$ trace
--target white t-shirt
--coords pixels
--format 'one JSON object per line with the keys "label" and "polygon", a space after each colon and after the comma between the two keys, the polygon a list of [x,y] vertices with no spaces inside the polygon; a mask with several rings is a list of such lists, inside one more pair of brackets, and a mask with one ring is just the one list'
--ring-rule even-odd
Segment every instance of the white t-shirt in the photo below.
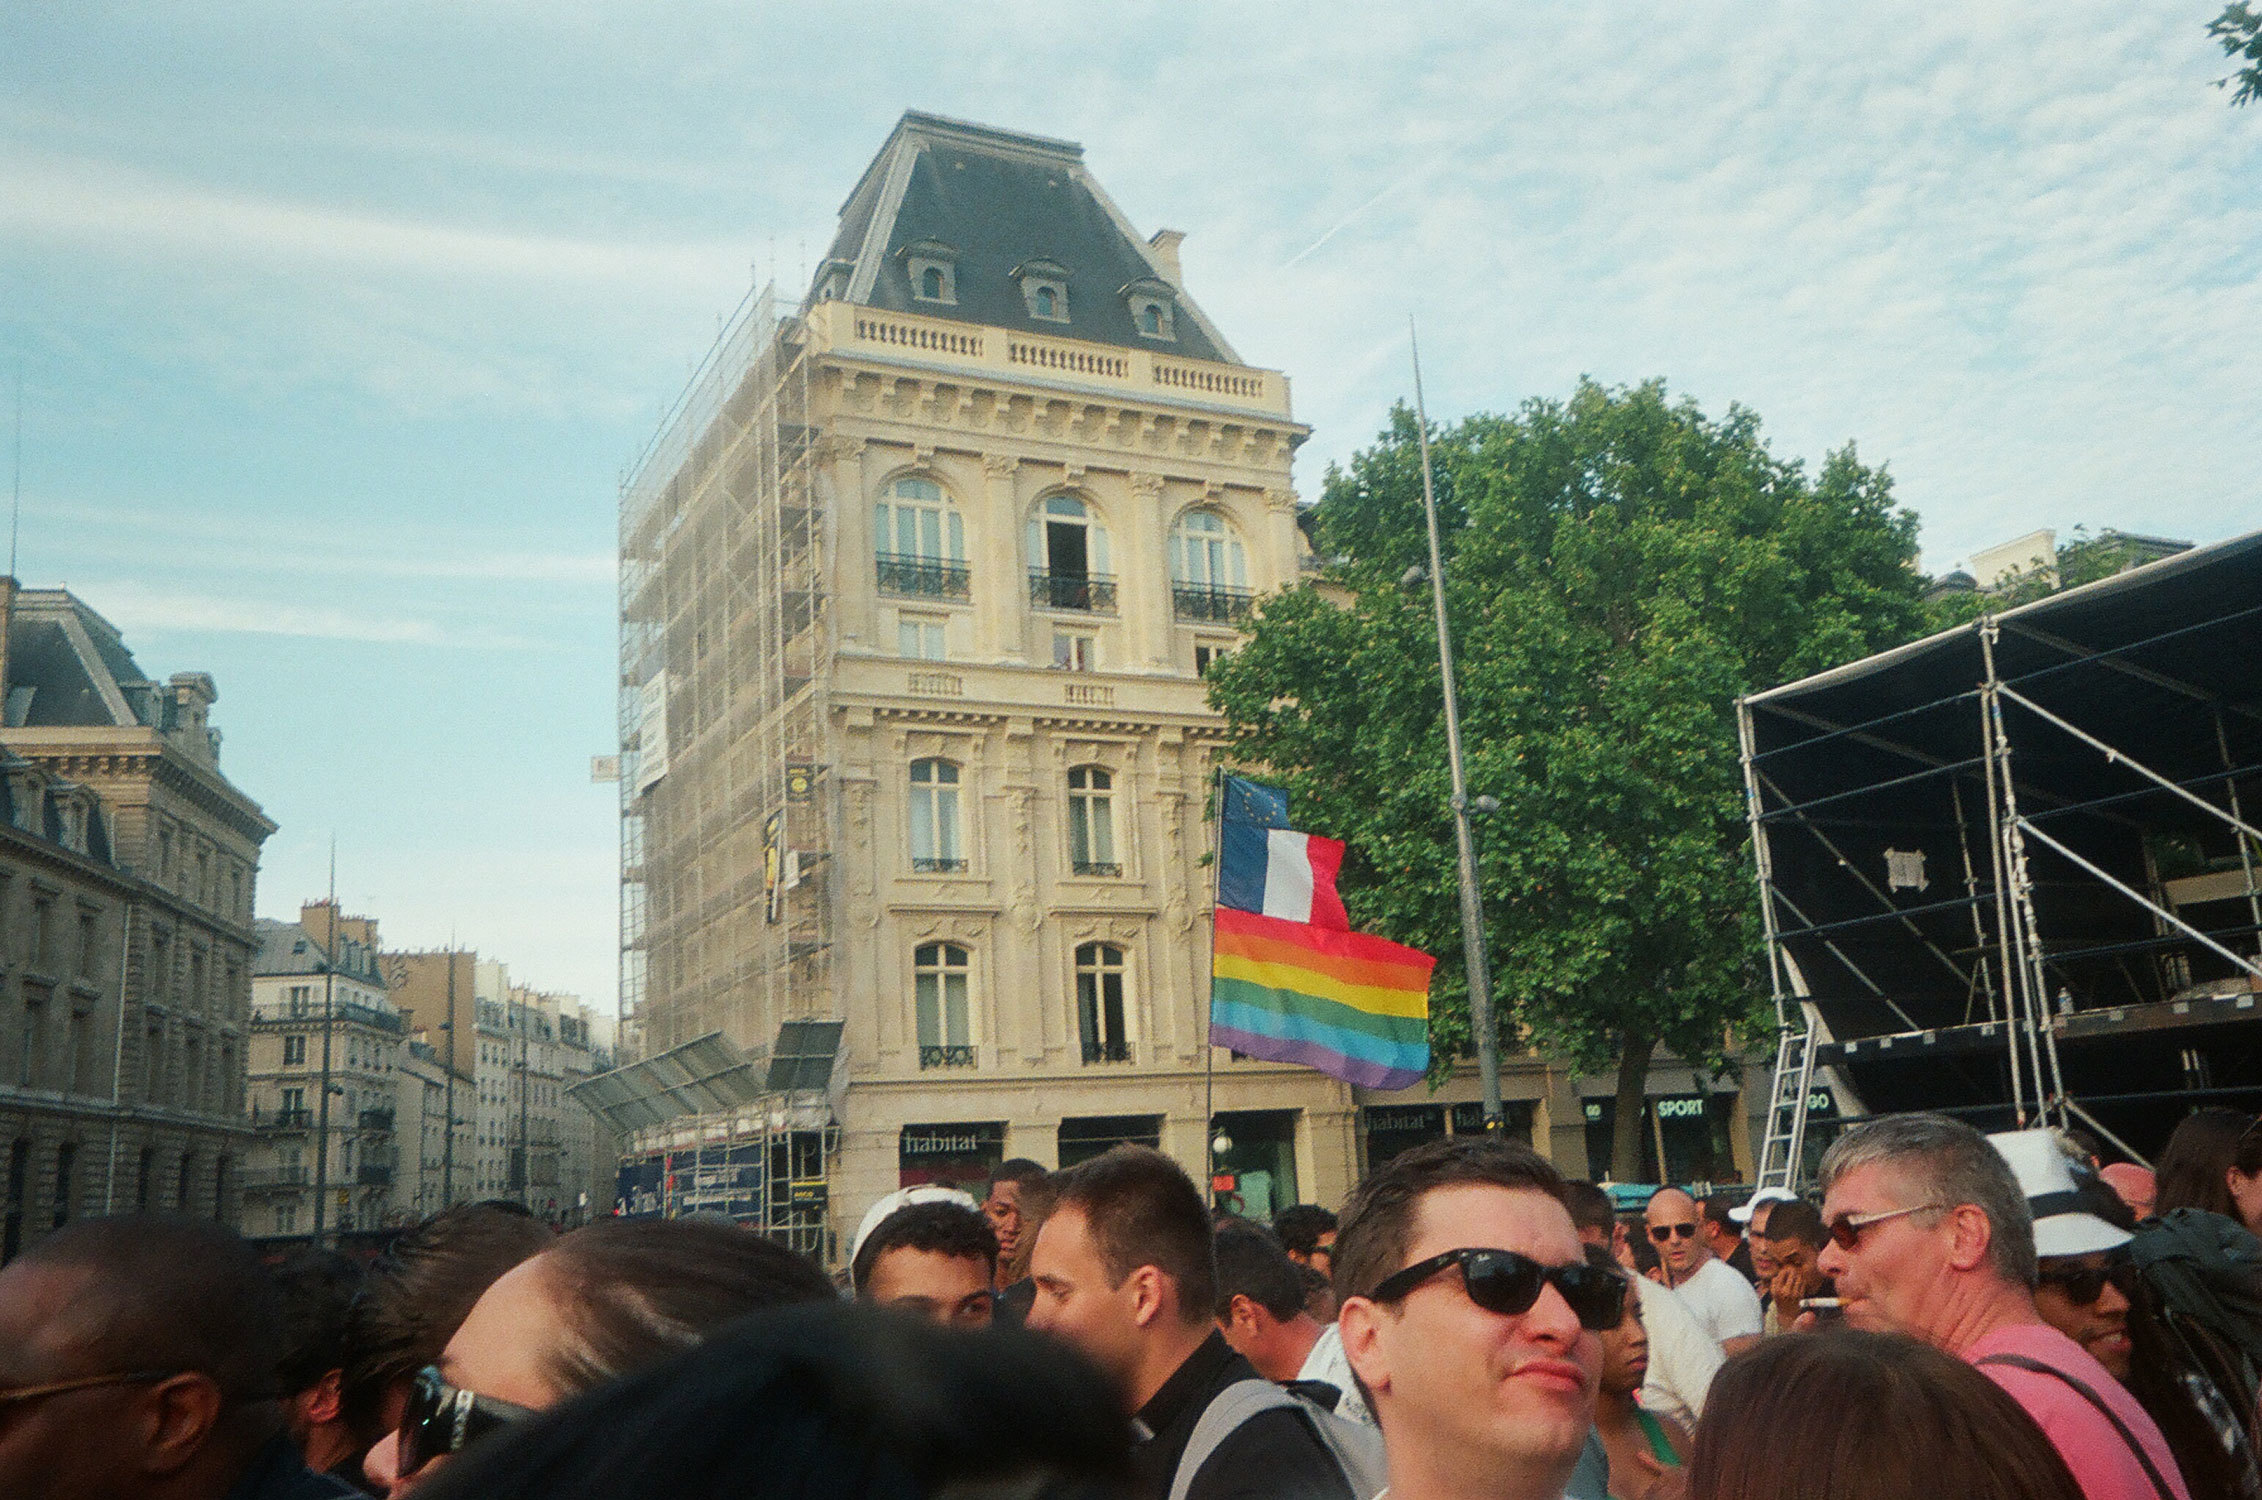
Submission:
{"label": "white t-shirt", "polygon": [[1763,1333],[1763,1313],[1755,1288],[1728,1264],[1711,1257],[1693,1274],[1674,1288],[1702,1327],[1715,1342]]}
{"label": "white t-shirt", "polygon": [[1337,1388],[1342,1393],[1334,1414],[1374,1429],[1378,1424],[1358,1388],[1342,1346],[1337,1326],[1331,1322],[1323,1331],[1298,1372],[1298,1380],[1323,1382]]}
{"label": "white t-shirt", "polygon": [[1648,1339],[1649,1364],[1639,1399],[1644,1409],[1673,1418],[1692,1429],[1702,1412],[1709,1385],[1724,1361],[1719,1343],[1710,1337],[1678,1293],[1645,1277],[1636,1277],[1640,1313]]}

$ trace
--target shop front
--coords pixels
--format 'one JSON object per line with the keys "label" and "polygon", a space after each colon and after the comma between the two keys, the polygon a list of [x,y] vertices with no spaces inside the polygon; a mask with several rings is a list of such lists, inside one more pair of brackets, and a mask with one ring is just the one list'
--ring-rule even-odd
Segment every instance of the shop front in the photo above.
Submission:
{"label": "shop front", "polygon": [[[1365,1170],[1371,1171],[1412,1147],[1452,1136],[1483,1134],[1483,1106],[1476,1101],[1453,1104],[1399,1105],[1370,1105],[1361,1110],[1361,1128],[1365,1149]],[[1503,1100],[1503,1115],[1506,1139],[1531,1145],[1535,1105],[1529,1100]]]}
{"label": "shop front", "polygon": [[909,1187],[933,1184],[960,1187],[980,1198],[1003,1158],[1006,1127],[1003,1122],[904,1125],[899,1143],[899,1187]]}
{"label": "shop front", "polygon": [[[1645,1100],[1640,1135],[1642,1156],[1639,1181],[1650,1183],[1669,1183],[1709,1190],[1713,1185],[1743,1180],[1734,1158],[1733,1139],[1741,1095],[1733,1093],[1655,1095]],[[1612,1157],[1616,1099],[1603,1097],[1583,1100],[1587,1152],[1595,1177],[1606,1177]]]}

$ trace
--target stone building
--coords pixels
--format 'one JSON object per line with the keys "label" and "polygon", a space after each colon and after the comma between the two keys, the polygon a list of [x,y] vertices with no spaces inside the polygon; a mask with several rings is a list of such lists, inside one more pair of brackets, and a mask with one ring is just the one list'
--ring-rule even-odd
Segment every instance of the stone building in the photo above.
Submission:
{"label": "stone building", "polygon": [[375,922],[365,918],[341,918],[333,905],[309,903],[297,923],[258,921],[261,944],[253,966],[252,1032],[248,1057],[248,1109],[256,1140],[246,1160],[244,1230],[253,1235],[292,1236],[314,1233],[316,1189],[324,1191],[321,1227],[331,1233],[391,1227],[412,1218],[413,1187],[404,1196],[398,1128],[406,1026],[390,1000],[377,959]]}
{"label": "stone building", "polygon": [[0,744],[10,755],[12,837],[0,862],[15,878],[0,877],[0,1128],[8,1148],[5,1212],[20,1239],[77,1214],[142,1207],[237,1218],[248,1129],[243,1117],[255,878],[260,847],[275,825],[220,771],[220,737],[209,716],[218,694],[210,676],[183,672],[160,684],[142,673],[115,627],[66,590],[25,590],[0,577]]}

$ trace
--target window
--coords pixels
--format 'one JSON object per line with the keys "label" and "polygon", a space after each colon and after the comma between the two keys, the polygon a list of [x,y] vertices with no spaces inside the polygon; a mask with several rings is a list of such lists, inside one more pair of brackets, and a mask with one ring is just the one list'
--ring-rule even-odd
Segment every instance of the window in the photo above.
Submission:
{"label": "window", "polygon": [[935,943],[916,947],[914,957],[916,1029],[921,1067],[973,1066],[975,1059],[969,1036],[968,1001],[968,952],[957,944]]}
{"label": "window", "polygon": [[151,1196],[154,1186],[154,1177],[156,1154],[155,1147],[144,1147],[139,1152],[135,1192],[136,1212],[146,1213],[152,1210]]}
{"label": "window", "polygon": [[1247,616],[1250,600],[1244,546],[1222,515],[1196,508],[1185,513],[1172,530],[1169,545],[1174,611],[1179,620],[1236,622]]}
{"label": "window", "polygon": [[1161,310],[1156,304],[1148,303],[1139,306],[1136,313],[1136,319],[1139,332],[1144,335],[1152,337],[1160,337],[1162,329]]}
{"label": "window", "polygon": [[1194,649],[1195,669],[1198,676],[1206,677],[1214,663],[1231,654],[1232,649],[1229,645],[1219,642],[1197,642]]}
{"label": "window", "polygon": [[68,1022],[65,1088],[68,1092],[93,1092],[91,1032],[92,1018],[88,1012],[73,1009]]}
{"label": "window", "polygon": [[932,266],[924,269],[921,274],[919,295],[926,300],[942,300],[944,293],[945,279],[941,268]]}
{"label": "window", "polygon": [[1099,766],[1078,766],[1068,771],[1068,822],[1071,866],[1076,875],[1116,876],[1122,872],[1114,848],[1112,777],[1109,771]]}
{"label": "window", "polygon": [[1060,318],[1059,305],[1060,299],[1057,289],[1049,285],[1040,284],[1034,288],[1031,300],[1031,309],[1035,316],[1048,319]]}
{"label": "window", "polygon": [[279,1235],[288,1235],[297,1233],[298,1208],[295,1202],[281,1202],[274,1207],[274,1232]]}
{"label": "window", "polygon": [[909,477],[895,481],[876,504],[874,540],[880,590],[893,594],[956,599],[970,598],[963,518],[939,486],[929,479]]}
{"label": "window", "polygon": [[58,1229],[69,1221],[73,1207],[72,1199],[78,1185],[74,1180],[78,1148],[76,1143],[64,1142],[57,1149],[54,1205],[52,1223]]}
{"label": "window", "polygon": [[307,1038],[303,1035],[288,1035],[283,1038],[283,1066],[302,1066],[306,1063],[307,1049]]}
{"label": "window", "polygon": [[83,979],[95,978],[99,958],[96,919],[96,913],[82,910],[79,916],[79,953],[78,976]]}
{"label": "window", "polygon": [[1125,1024],[1123,951],[1117,946],[1104,943],[1089,943],[1075,949],[1076,983],[1083,1062],[1128,1061],[1129,1048]]}
{"label": "window", "polygon": [[1065,323],[1069,321],[1068,268],[1055,262],[1038,259],[1022,263],[1011,273],[1020,286],[1029,315],[1035,319]]}
{"label": "window", "polygon": [[902,252],[913,296],[916,300],[949,304],[955,303],[955,263],[959,253],[955,247],[936,240],[919,240],[907,245]]}
{"label": "window", "polygon": [[279,1115],[281,1122],[287,1125],[295,1123],[303,1125],[307,1114],[305,1103],[305,1089],[300,1087],[282,1089]]}
{"label": "window", "polygon": [[1028,547],[1031,561],[1031,602],[1040,608],[1105,613],[1116,611],[1116,585],[1110,569],[1108,533],[1084,502],[1068,494],[1048,497],[1029,521]]}
{"label": "window", "polygon": [[954,763],[939,759],[924,759],[913,762],[910,769],[910,824],[913,870],[923,873],[956,873],[969,868],[960,841],[959,808],[960,768]]}
{"label": "window", "polygon": [[1092,671],[1096,665],[1096,638],[1088,634],[1056,632],[1053,638],[1053,665],[1056,669],[1080,672]]}
{"label": "window", "polygon": [[24,1003],[18,1083],[25,1088],[38,1087],[44,1083],[46,1042],[46,1005],[42,999],[26,995]]}
{"label": "window", "polygon": [[899,654],[908,658],[933,661],[946,660],[945,637],[945,620],[939,617],[904,614],[898,617]]}
{"label": "window", "polygon": [[177,1175],[175,1209],[184,1214],[190,1212],[193,1200],[196,1162],[194,1154],[185,1151],[180,1162]]}
{"label": "window", "polygon": [[312,986],[298,985],[289,987],[288,996],[289,1014],[295,1018],[302,1018],[310,1014]]}

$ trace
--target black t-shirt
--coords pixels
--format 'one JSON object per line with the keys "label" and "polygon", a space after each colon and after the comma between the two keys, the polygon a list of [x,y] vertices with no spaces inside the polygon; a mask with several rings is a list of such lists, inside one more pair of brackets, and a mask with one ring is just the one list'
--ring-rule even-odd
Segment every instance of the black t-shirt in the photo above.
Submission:
{"label": "black t-shirt", "polygon": [[[1337,1461],[1304,1416],[1291,1409],[1263,1411],[1247,1420],[1221,1443],[1194,1478],[1186,1500],[1357,1500]],[[1221,1391],[1238,1381],[1259,1378],[1254,1367],[1213,1330],[1137,1415],[1143,1431],[1151,1434],[1135,1449],[1134,1462],[1143,1490],[1155,1500],[1167,1500],[1178,1466],[1203,1412]]]}

